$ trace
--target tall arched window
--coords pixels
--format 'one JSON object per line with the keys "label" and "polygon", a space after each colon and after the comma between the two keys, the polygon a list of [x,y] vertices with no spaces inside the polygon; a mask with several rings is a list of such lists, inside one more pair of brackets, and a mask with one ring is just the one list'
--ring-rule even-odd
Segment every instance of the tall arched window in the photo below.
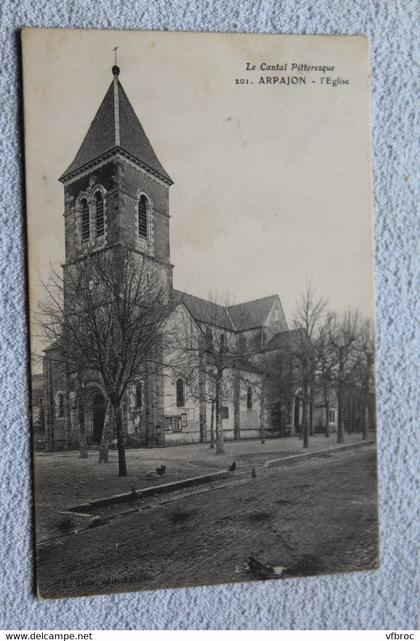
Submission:
{"label": "tall arched window", "polygon": [[84,197],[81,202],[81,211],[82,233],[82,241],[87,241],[90,237],[90,217],[89,206],[87,201]]}
{"label": "tall arched window", "polygon": [[143,389],[142,384],[141,382],[137,382],[135,388],[135,406],[137,409],[141,409],[143,405]]}
{"label": "tall arched window", "polygon": [[184,407],[185,405],[185,384],[183,380],[179,378],[176,382],[176,397],[177,407]]}
{"label": "tall arched window", "polygon": [[253,405],[252,388],[250,385],[247,390],[247,409],[252,409]]}
{"label": "tall arched window", "polygon": [[141,195],[138,206],[138,233],[140,237],[147,238],[148,236],[148,231],[147,208],[148,202],[145,195]]}
{"label": "tall arched window", "polygon": [[96,220],[96,236],[99,237],[103,236],[104,232],[104,203],[102,195],[100,192],[96,192],[95,195]]}

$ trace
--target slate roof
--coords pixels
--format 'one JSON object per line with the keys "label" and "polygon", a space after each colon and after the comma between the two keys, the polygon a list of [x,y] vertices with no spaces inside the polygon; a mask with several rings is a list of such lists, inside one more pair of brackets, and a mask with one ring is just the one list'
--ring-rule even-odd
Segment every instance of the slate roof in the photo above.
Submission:
{"label": "slate roof", "polygon": [[177,290],[173,290],[174,298],[184,303],[194,318],[199,321],[234,331],[241,331],[258,327],[262,327],[274,303],[279,300],[278,296],[274,295],[246,302],[236,305],[226,307],[186,293]]}
{"label": "slate roof", "polygon": [[174,301],[183,302],[195,320],[209,324],[215,325],[219,327],[233,331],[236,330],[227,311],[226,307],[186,293],[178,290],[173,290]]}
{"label": "slate roof", "polygon": [[[167,182],[172,183],[171,179],[159,161],[145,132],[119,80],[115,77],[110,86],[73,161],[67,168],[60,178],[60,180],[109,151],[119,148],[127,152],[164,178]],[[114,85],[116,85],[116,95],[118,100],[117,109],[114,97]],[[119,144],[117,144],[117,132],[119,128]]]}

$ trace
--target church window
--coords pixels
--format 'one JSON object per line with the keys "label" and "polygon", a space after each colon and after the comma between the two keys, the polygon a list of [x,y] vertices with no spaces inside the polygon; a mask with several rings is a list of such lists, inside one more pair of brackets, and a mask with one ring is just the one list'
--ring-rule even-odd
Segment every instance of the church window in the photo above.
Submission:
{"label": "church window", "polygon": [[223,353],[227,351],[226,346],[226,337],[224,333],[223,332],[220,336],[220,352]]}
{"label": "church window", "polygon": [[138,205],[138,233],[140,237],[147,238],[148,236],[148,227],[147,210],[147,206],[148,202],[146,196],[141,195]]}
{"label": "church window", "polygon": [[179,378],[176,382],[176,399],[177,407],[184,407],[185,405],[185,384],[183,380]]}
{"label": "church window", "polygon": [[335,423],[336,421],[336,416],[335,409],[330,409],[329,412],[329,422],[331,423]]}
{"label": "church window", "polygon": [[81,210],[82,232],[82,242],[89,240],[90,236],[90,215],[88,201],[84,198],[81,202]]}
{"label": "church window", "polygon": [[137,382],[135,388],[135,407],[140,410],[143,406],[143,387],[141,382]]}
{"label": "church window", "polygon": [[104,203],[102,195],[100,192],[96,192],[95,196],[96,216],[96,236],[99,237],[103,236],[104,232]]}
{"label": "church window", "polygon": [[247,409],[250,410],[251,410],[253,406],[253,401],[252,388],[250,385],[247,390]]}

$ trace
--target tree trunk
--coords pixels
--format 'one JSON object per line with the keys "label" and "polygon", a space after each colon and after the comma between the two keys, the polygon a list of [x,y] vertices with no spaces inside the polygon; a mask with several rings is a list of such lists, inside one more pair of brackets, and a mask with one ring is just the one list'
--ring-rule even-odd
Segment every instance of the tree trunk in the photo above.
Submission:
{"label": "tree trunk", "polygon": [[78,430],[79,452],[79,458],[84,459],[88,458],[88,450],[86,434],[85,423],[85,404],[84,391],[79,384],[78,395]]}
{"label": "tree trunk", "polygon": [[338,416],[337,421],[338,419],[337,428],[337,443],[344,443],[344,424],[343,397],[343,393],[340,384],[338,391]]}
{"label": "tree trunk", "polygon": [[325,396],[325,410],[326,414],[325,425],[325,437],[328,438],[330,437],[329,420],[329,401]]}
{"label": "tree trunk", "polygon": [[124,434],[123,429],[121,409],[120,405],[116,405],[118,406],[114,406],[114,414],[116,427],[118,452],[119,476],[127,476],[127,469],[125,451]]}
{"label": "tree trunk", "polygon": [[368,404],[367,400],[366,395],[364,395],[362,409],[362,440],[367,440],[368,430]]}
{"label": "tree trunk", "polygon": [[113,423],[112,416],[112,405],[107,401],[106,411],[99,450],[99,463],[108,463],[109,442],[112,432]]}
{"label": "tree trunk", "polygon": [[214,399],[212,399],[211,404],[211,411],[210,432],[210,448],[214,449],[215,445],[214,425],[215,411],[215,403]]}
{"label": "tree trunk", "polygon": [[368,436],[368,432],[370,428],[370,406],[369,402],[370,378],[370,372],[372,365],[372,360],[368,355],[367,364],[367,374],[364,382],[363,407],[363,425],[362,440],[366,440]]}
{"label": "tree trunk", "polygon": [[309,434],[311,437],[314,436],[314,427],[313,423],[314,407],[314,401],[315,403],[314,394],[314,384],[312,379],[311,382],[309,389],[310,391],[308,397],[308,406],[309,420]]}
{"label": "tree trunk", "polygon": [[260,407],[260,439],[262,444],[266,443],[265,442],[265,426],[264,405],[264,389],[263,389],[261,394]]}
{"label": "tree trunk", "polygon": [[216,409],[215,407],[216,415],[216,454],[224,454],[224,437],[222,420],[221,413],[221,389],[222,379],[223,373],[218,372],[216,376]]}

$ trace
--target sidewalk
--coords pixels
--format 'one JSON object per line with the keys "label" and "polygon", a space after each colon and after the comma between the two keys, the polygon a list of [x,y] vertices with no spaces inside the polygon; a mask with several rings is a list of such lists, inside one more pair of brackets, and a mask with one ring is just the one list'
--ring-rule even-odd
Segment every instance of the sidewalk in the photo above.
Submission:
{"label": "sidewalk", "polygon": [[[261,466],[269,460],[312,451],[337,448],[336,433],[327,438],[322,435],[310,438],[309,449],[303,449],[301,440],[296,437],[268,440],[263,444],[256,440],[248,441],[225,441],[225,454],[219,455],[206,444],[199,444],[147,449],[130,449],[126,450],[128,473],[128,477],[118,477],[118,456],[116,450],[109,451],[109,464],[98,464],[98,450],[89,450],[89,459],[79,459],[77,451],[35,454],[36,524],[38,532],[44,532],[57,527],[58,518],[57,512],[75,505],[119,493],[129,492],[132,487],[139,489],[192,477],[220,470],[226,470],[234,460],[239,471]],[[362,441],[361,434],[345,435],[345,445]],[[163,464],[167,467],[165,475],[160,478],[156,473],[156,468]]]}

